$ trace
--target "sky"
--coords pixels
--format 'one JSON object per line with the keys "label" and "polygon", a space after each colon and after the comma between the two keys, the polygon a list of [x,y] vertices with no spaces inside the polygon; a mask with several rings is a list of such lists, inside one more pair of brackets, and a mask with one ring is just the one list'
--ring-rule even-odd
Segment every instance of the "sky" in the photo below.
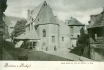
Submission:
{"label": "sky", "polygon": [[7,0],[7,4],[8,6],[5,12],[5,13],[7,16],[11,16],[20,17],[27,18],[27,11],[28,9],[32,10],[33,9],[44,2],[45,1],[46,1],[48,5],[50,5],[51,8],[55,16],[57,16],[61,21],[70,20],[71,17],[78,19],[79,21],[85,24],[88,24],[88,22],[90,19],[90,15],[95,15],[101,13],[103,10],[104,4],[104,0],[11,0]]}

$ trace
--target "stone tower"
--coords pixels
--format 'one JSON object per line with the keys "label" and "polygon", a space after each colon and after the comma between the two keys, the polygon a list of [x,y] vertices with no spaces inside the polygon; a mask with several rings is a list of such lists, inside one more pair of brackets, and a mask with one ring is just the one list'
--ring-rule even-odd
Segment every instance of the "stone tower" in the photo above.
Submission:
{"label": "stone tower", "polygon": [[41,5],[40,5],[33,10],[32,12],[32,16],[35,21],[35,27],[36,31],[40,38],[41,39],[39,45],[40,45],[40,49],[47,50],[56,50],[54,49],[58,48],[59,44],[59,25],[56,21],[56,19],[53,13],[51,8],[50,7],[46,2],[46,1]]}

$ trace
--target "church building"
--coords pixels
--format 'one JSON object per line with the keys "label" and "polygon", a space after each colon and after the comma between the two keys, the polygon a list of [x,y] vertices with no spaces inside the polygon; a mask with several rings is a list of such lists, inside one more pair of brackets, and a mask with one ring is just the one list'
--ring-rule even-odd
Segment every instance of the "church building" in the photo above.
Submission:
{"label": "church building", "polygon": [[[68,25],[61,21],[53,14],[52,10],[48,4],[47,5],[46,1],[42,4],[41,4],[33,9],[34,10],[28,10],[28,19],[27,19],[28,21],[25,27],[26,27],[26,31],[24,35],[21,37],[22,36],[16,38],[18,39],[22,39],[20,38],[27,39],[28,39],[28,43],[30,43],[30,45],[33,45],[34,41],[36,42],[35,44],[36,48],[35,46],[36,50],[38,47],[38,50],[44,50],[48,51],[53,50],[58,50],[60,48],[66,48],[70,47],[70,37],[69,33],[70,34]],[[32,36],[34,40],[31,40],[33,39],[29,37]],[[25,35],[29,34],[28,35],[28,36]],[[26,38],[23,38],[24,37]]]}

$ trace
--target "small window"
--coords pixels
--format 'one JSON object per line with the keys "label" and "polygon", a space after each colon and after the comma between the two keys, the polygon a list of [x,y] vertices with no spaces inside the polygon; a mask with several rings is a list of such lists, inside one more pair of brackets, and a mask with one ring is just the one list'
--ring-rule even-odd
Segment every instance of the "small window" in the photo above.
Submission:
{"label": "small window", "polygon": [[43,29],[43,37],[46,37],[46,31],[47,30]]}
{"label": "small window", "polygon": [[32,42],[30,42],[30,46],[32,46]]}
{"label": "small window", "polygon": [[64,37],[62,37],[62,41],[64,41]]}
{"label": "small window", "polygon": [[79,35],[77,35],[77,38],[79,38]]}
{"label": "small window", "polygon": [[36,44],[36,42],[33,42],[33,48],[35,48]]}
{"label": "small window", "polygon": [[55,36],[52,36],[52,42],[55,42]]}
{"label": "small window", "polygon": [[72,34],[71,36],[73,36]]}
{"label": "small window", "polygon": [[69,28],[74,28],[72,26]]}

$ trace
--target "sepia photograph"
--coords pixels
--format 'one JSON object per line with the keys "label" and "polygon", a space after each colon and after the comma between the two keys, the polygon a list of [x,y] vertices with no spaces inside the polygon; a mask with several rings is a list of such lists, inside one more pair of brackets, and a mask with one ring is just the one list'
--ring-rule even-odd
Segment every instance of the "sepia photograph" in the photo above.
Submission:
{"label": "sepia photograph", "polygon": [[3,61],[94,61],[103,62],[104,60],[104,0],[0,0],[0,60]]}

